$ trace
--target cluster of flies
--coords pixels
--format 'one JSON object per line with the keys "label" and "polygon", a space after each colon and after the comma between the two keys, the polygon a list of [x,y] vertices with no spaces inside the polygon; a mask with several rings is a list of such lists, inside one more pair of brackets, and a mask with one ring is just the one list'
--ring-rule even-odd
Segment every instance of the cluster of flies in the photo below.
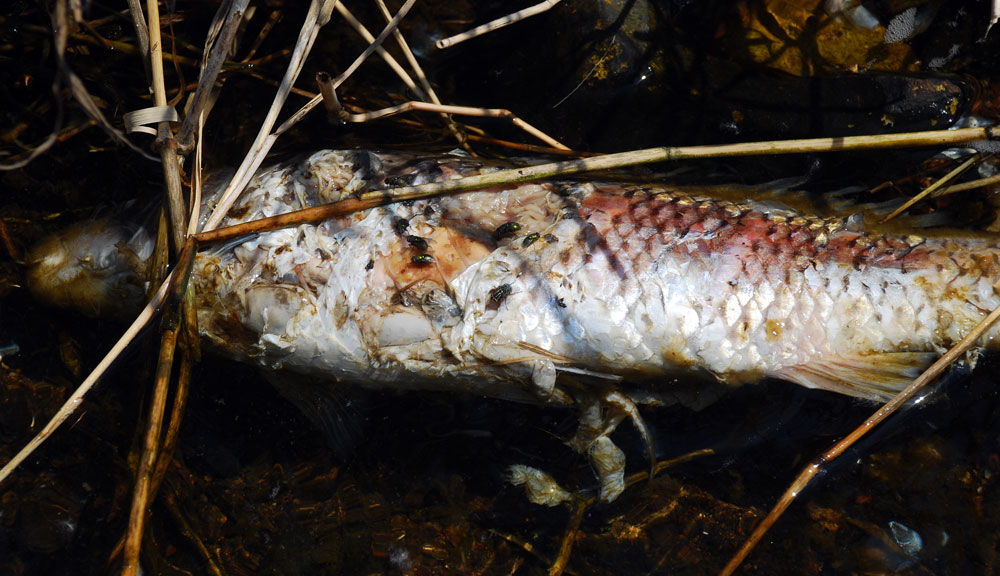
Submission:
{"label": "cluster of flies", "polygon": [[[404,237],[409,246],[419,252],[411,256],[411,262],[416,265],[421,266],[429,265],[435,262],[433,255],[428,252],[429,246],[427,239],[413,234],[407,234],[409,227],[409,219],[399,218],[394,221],[394,229],[400,236]],[[494,309],[498,308],[513,291],[512,286],[508,283],[503,283],[489,290],[489,308]],[[518,222],[510,221],[502,224],[496,228],[493,235],[496,242],[515,236],[523,228]],[[522,247],[527,248],[541,238],[541,233],[533,232],[526,235],[522,240]],[[567,307],[562,298],[557,298],[556,303],[561,307]]]}

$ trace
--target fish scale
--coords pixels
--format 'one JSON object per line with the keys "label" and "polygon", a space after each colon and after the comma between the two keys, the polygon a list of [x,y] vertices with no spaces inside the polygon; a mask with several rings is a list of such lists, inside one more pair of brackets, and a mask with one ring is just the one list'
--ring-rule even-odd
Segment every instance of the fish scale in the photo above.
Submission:
{"label": "fish scale", "polygon": [[[607,436],[626,412],[639,424],[635,401],[702,405],[717,393],[708,386],[676,386],[677,376],[707,376],[731,386],[769,376],[874,400],[890,397],[942,351],[966,335],[1000,301],[994,288],[1000,263],[996,240],[988,237],[921,237],[860,232],[839,219],[809,216],[748,201],[731,202],[659,185],[548,180],[386,206],[322,222],[262,233],[242,243],[198,254],[192,279],[197,295],[199,330],[218,352],[269,370],[309,375],[309,380],[376,388],[463,392],[534,403],[580,405],[584,420],[572,445],[590,453],[602,475],[602,498],[613,499],[621,489],[624,462]],[[477,160],[455,157],[421,157],[360,151],[323,151],[258,173],[223,224],[245,222],[404,183],[457,178],[498,168]],[[34,249],[28,283],[38,298],[58,304],[86,302],[93,313],[101,297],[120,308],[134,290],[123,292],[122,274],[137,261],[121,252],[148,253],[151,236],[138,233],[127,247],[105,228],[83,225]],[[317,410],[307,392],[285,390],[308,413]],[[73,291],[98,288],[107,277],[103,295],[82,297]],[[985,347],[995,342],[995,329],[979,343]],[[595,403],[614,405],[614,409],[594,410]]]}

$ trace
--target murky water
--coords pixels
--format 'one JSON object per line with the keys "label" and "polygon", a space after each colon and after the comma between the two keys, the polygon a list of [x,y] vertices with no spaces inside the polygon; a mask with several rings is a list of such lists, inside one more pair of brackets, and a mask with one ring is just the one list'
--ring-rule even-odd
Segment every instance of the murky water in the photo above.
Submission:
{"label": "murky water", "polygon": [[[562,444],[575,430],[575,413],[485,399],[428,394],[357,394],[338,403],[350,431],[334,449],[254,371],[210,358],[199,365],[176,459],[153,509],[144,552],[144,568],[155,574],[541,574],[556,560],[574,509],[536,507],[504,479],[510,464],[527,464],[550,472],[568,489],[594,490],[589,463]],[[944,127],[972,109],[988,116],[997,42],[980,43],[987,2],[867,2],[882,31],[845,24],[827,15],[824,2],[564,2],[551,13],[437,56],[430,40],[501,14],[506,3],[423,3],[405,25],[445,101],[509,109],[574,147],[605,152],[644,146],[831,135]],[[983,574],[1000,572],[1000,418],[996,360],[986,356],[972,374],[953,374],[932,396],[893,420],[836,464],[794,505],[748,560],[742,574]],[[864,419],[875,406],[776,381],[735,391],[699,413],[677,407],[643,409],[660,460],[707,448],[716,451],[631,488],[614,504],[590,506],[583,514],[566,569],[569,574],[713,574],[721,568],[799,469]],[[119,335],[120,326],[39,308],[24,293],[17,261],[27,246],[51,229],[94,213],[110,203],[145,218],[159,191],[159,167],[114,146],[94,128],[62,143],[24,170],[0,174],[0,215],[10,238],[0,253],[0,346],[15,342],[21,350],[0,367],[0,453],[5,460],[27,441]],[[0,489],[0,570],[5,574],[102,573],[127,521],[136,425],[148,392],[155,337],[145,339],[86,401],[83,411]],[[892,178],[903,192],[944,172],[930,172],[932,151],[684,164],[688,181],[753,183],[809,175],[818,188],[871,187]],[[49,127],[46,101],[54,64],[45,49],[47,17],[31,3],[13,4],[0,22],[4,106],[30,120],[17,141],[37,143]],[[446,150],[455,147],[446,128],[430,115],[358,127],[330,127],[320,116],[280,142],[280,154],[323,145]],[[272,94],[267,83],[234,71],[208,129],[209,158],[216,166],[239,161]],[[113,117],[143,105],[139,61],[74,36],[71,60]],[[406,99],[406,91],[378,63],[370,63],[342,89],[344,102],[372,109]],[[309,91],[315,70],[340,71],[364,45],[334,23],[324,33],[300,85]],[[988,194],[934,203],[931,208],[969,226],[989,220]],[[198,45],[212,7],[179,2],[178,37]],[[283,18],[261,44],[259,57],[289,46],[302,15],[287,6]],[[911,8],[928,27],[899,43],[884,43],[885,26]],[[635,473],[645,470],[644,449],[635,431],[624,425],[615,435]],[[492,135],[521,140],[521,134],[497,122],[479,121]],[[265,78],[280,78],[280,65],[263,61],[251,68]],[[97,28],[105,37],[126,36],[129,28],[113,21]],[[381,20],[365,6],[351,6],[374,29]],[[247,34],[256,35],[271,8],[261,7]],[[3,126],[8,137],[20,120],[8,115]]]}

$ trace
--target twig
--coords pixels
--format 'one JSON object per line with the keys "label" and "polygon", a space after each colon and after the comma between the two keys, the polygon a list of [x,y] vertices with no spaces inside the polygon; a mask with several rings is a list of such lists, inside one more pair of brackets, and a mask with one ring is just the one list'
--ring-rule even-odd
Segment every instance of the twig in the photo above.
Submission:
{"label": "twig", "polygon": [[568,523],[556,558],[552,563],[548,572],[548,576],[562,576],[570,557],[582,519],[587,509],[595,501],[592,499],[578,501],[573,509],[572,514]]}
{"label": "twig", "polygon": [[[377,48],[399,24],[405,15],[416,1],[414,0],[407,0],[390,23],[385,27],[378,37],[374,40],[373,44],[360,55],[355,60],[345,71],[332,80],[332,85],[334,89],[338,88]],[[299,122],[314,108],[322,101],[322,95],[317,95],[282,124],[274,133],[274,137],[279,136]]]}
{"label": "twig", "polygon": [[[420,86],[418,86],[406,71],[392,55],[379,45],[376,49],[376,53],[381,57],[397,75],[406,86],[421,98],[425,98],[426,96]],[[342,3],[338,2],[336,6],[336,10],[346,21],[364,40],[370,44],[375,43],[375,38],[361,22],[356,19],[346,6]]]}
{"label": "twig", "polygon": [[989,177],[970,181],[946,187],[932,194],[934,198],[975,189],[996,184],[1000,184],[1000,174]]}
{"label": "twig", "polygon": [[983,335],[1000,317],[1000,306],[994,310],[965,337],[955,345],[911,383],[843,439],[838,442],[826,452],[803,469],[765,518],[754,530],[748,539],[721,572],[719,576],[729,576],[734,572],[798,495],[826,465],[836,459],[851,446],[897,410],[927,384],[932,381],[976,344]]}
{"label": "twig", "polygon": [[159,359],[156,373],[154,394],[150,406],[146,434],[137,475],[124,550],[122,576],[137,576],[141,543],[150,500],[155,493],[154,470],[160,452],[160,437],[178,335],[181,330],[189,326],[189,321],[182,321],[190,315],[184,312],[185,304],[190,301],[188,280],[192,271],[197,247],[195,241],[189,236],[177,265],[178,276],[169,293],[168,309],[162,317],[164,326],[162,332]]}
{"label": "twig", "polygon": [[228,55],[231,44],[241,22],[249,0],[234,0],[229,7],[229,11],[215,39],[210,38],[211,51],[203,65],[197,89],[185,114],[185,119],[178,132],[177,138],[178,144],[182,150],[189,149],[193,144],[193,135],[199,121],[215,86],[218,75]]}
{"label": "twig", "polygon": [[436,104],[416,101],[411,101],[399,105],[375,111],[358,114],[349,114],[345,117],[345,121],[358,123],[365,122],[411,111],[437,112],[443,115],[460,115],[476,117],[503,118],[510,120],[514,125],[553,148],[569,152],[569,148],[517,116],[507,109],[493,109]]}
{"label": "twig", "polygon": [[164,315],[164,320],[173,325],[164,329],[161,336],[160,352],[155,382],[154,394],[150,406],[146,433],[136,479],[124,548],[124,554],[122,576],[137,576],[140,551],[145,522],[148,514],[149,503],[152,493],[152,477],[159,453],[160,435],[166,403],[177,337],[176,310],[175,313]]}
{"label": "twig", "polygon": [[977,152],[960,165],[925,189],[907,201],[883,219],[880,223],[884,224],[897,216],[921,200],[929,196],[960,175],[976,164],[983,160],[988,156]]}
{"label": "twig", "polygon": [[[431,103],[441,106],[441,102],[429,82],[423,70],[400,31],[396,29],[393,33],[404,55],[421,84],[426,95],[423,99],[429,99]],[[468,146],[465,135],[450,115],[441,113],[450,130],[460,145],[468,151],[473,152]],[[387,22],[391,21],[391,15],[383,0],[376,0],[376,4]]]}
{"label": "twig", "polygon": [[810,139],[722,145],[654,148],[503,170],[446,181],[365,193],[357,197],[215,230],[207,230],[195,236],[202,243],[213,243],[238,237],[249,233],[322,220],[397,202],[422,199],[446,194],[601,170],[607,170],[651,163],[683,159],[743,156],[785,153],[803,153],[901,147],[916,147],[959,143],[991,138],[1000,135],[1000,128],[985,127],[956,130],[933,131],[890,135]]}
{"label": "twig", "polygon": [[210,230],[219,224],[242,190],[262,163],[277,136],[270,133],[290,90],[301,71],[306,56],[310,50],[320,28],[327,23],[336,0],[313,0],[304,22],[281,84],[250,151],[220,198],[216,209],[207,222],[204,229]]}
{"label": "twig", "polygon": [[[157,131],[158,135],[157,139],[161,146],[160,151],[170,217],[172,243],[176,254],[180,252],[184,239],[186,209],[184,205],[181,189],[177,148],[169,122],[159,122]],[[150,41],[150,62],[152,74],[152,88],[155,106],[166,107],[167,102],[163,68],[158,0],[147,0]]]}
{"label": "twig", "polygon": [[558,4],[562,0],[547,0],[519,11],[494,20],[488,23],[479,26],[463,33],[436,41],[436,47],[440,49],[444,49],[462,42],[504,27],[519,21],[545,12]]}
{"label": "twig", "polygon": [[146,326],[155,314],[164,300],[169,284],[170,276],[168,281],[164,282],[154,294],[149,302],[108,353],[78,388],[71,394],[53,417],[37,435],[9,461],[0,470],[0,485],[26,459],[43,443],[78,409],[84,397],[102,377],[118,357],[131,343]]}

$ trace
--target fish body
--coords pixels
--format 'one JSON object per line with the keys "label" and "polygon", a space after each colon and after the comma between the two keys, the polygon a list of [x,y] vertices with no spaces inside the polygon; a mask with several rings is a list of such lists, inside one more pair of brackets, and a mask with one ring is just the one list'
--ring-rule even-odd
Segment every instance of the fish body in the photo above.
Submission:
{"label": "fish body", "polygon": [[[233,246],[203,251],[197,258],[192,279],[197,293],[199,330],[219,352],[262,367],[355,385],[396,389],[461,391],[525,402],[591,406],[605,402],[621,378],[639,384],[617,404],[681,401],[696,406],[715,396],[674,386],[678,375],[700,373],[730,385],[752,382],[768,376],[870,399],[885,399],[945,349],[964,337],[1000,300],[993,286],[1000,271],[1000,251],[992,238],[903,236],[863,233],[840,219],[809,216],[756,203],[704,197],[667,186],[577,181],[543,181],[395,204],[324,221],[264,233]],[[469,158],[421,157],[360,151],[320,151],[307,158],[259,172],[222,224],[235,224],[343,199],[360,192],[460,177],[497,168]],[[607,435],[622,416],[584,410],[582,450],[608,450]],[[53,275],[34,267],[37,283]],[[985,347],[995,342],[995,329],[980,342]]]}
{"label": "fish body", "polygon": [[[871,398],[884,398],[893,383],[892,373],[952,346],[1000,302],[993,286],[1000,268],[1000,252],[992,239],[876,235],[850,230],[844,220],[806,216],[753,203],[706,198],[660,186],[565,181],[524,184],[376,208],[338,219],[265,233],[230,250],[199,255],[194,278],[200,299],[199,320],[205,336],[234,354],[269,368],[295,370],[373,386],[456,389],[521,400],[543,400],[556,392],[550,377],[564,366],[645,379],[691,371],[705,372],[736,385],[769,376]],[[341,199],[391,183],[415,184],[493,169],[474,160],[449,157],[427,159],[352,151],[323,151],[303,161],[260,173],[223,224],[233,224]],[[886,376],[867,383],[861,377]]]}

